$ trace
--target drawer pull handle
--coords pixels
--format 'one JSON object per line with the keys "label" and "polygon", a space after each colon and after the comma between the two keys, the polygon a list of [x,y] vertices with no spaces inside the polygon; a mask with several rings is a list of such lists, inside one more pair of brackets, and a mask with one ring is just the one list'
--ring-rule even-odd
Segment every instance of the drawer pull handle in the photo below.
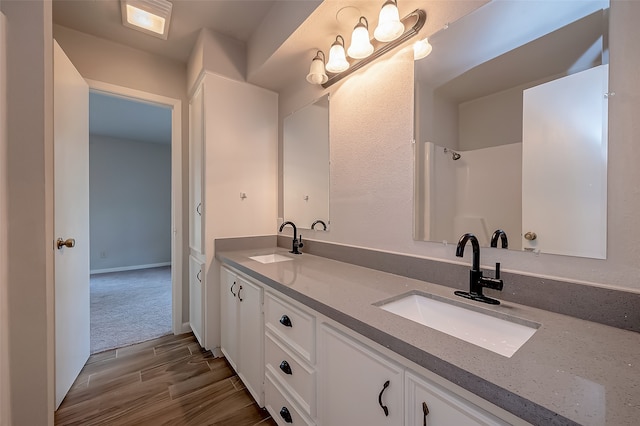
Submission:
{"label": "drawer pull handle", "polygon": [[292,371],[290,366],[288,362],[285,360],[283,360],[280,365],[279,367],[284,373],[288,375],[292,375]]}
{"label": "drawer pull handle", "polygon": [[426,402],[424,402],[422,403],[423,415],[423,426],[427,426],[427,417],[429,413],[429,410]]}
{"label": "drawer pull handle", "polygon": [[201,275],[202,270],[199,270],[196,277],[199,282],[202,282]]}
{"label": "drawer pull handle", "polygon": [[282,407],[280,411],[280,415],[284,420],[287,423],[293,423],[291,415],[287,407]]}
{"label": "drawer pull handle", "polygon": [[387,380],[384,384],[382,389],[379,395],[378,400],[380,406],[383,410],[385,414],[386,417],[387,415],[388,417],[389,413],[387,406],[383,404],[382,399],[383,394],[387,388],[390,384],[389,380],[388,382]]}
{"label": "drawer pull handle", "polygon": [[243,300],[240,294],[241,290],[243,289],[242,285],[240,285],[238,291],[238,298],[241,303]]}
{"label": "drawer pull handle", "polygon": [[234,281],[230,288],[230,292],[232,293],[235,298],[236,294],[235,292],[234,294],[233,288],[236,284],[236,281]]}
{"label": "drawer pull handle", "polygon": [[285,314],[286,315],[282,315],[282,316],[279,321],[280,321],[280,323],[286,327],[292,327],[292,324],[290,318]]}
{"label": "drawer pull handle", "polygon": [[202,209],[202,203],[198,203],[196,207],[196,211],[199,216],[202,216],[202,212],[201,207]]}

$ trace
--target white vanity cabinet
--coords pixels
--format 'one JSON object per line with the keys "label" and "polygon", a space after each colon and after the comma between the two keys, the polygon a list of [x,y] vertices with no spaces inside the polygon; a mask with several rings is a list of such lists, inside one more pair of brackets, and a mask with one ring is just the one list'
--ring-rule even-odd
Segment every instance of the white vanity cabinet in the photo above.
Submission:
{"label": "white vanity cabinet", "polygon": [[189,321],[191,329],[193,332],[200,345],[203,346],[203,309],[204,309],[202,296],[203,290],[203,279],[204,271],[203,264],[199,259],[190,254],[189,259]]}
{"label": "white vanity cabinet", "polygon": [[323,323],[319,330],[318,343],[318,410],[317,423],[322,426],[345,425],[365,425],[369,426],[382,425],[395,426],[403,424],[404,412],[403,400],[404,386],[404,368],[400,365],[374,351],[354,339]]}
{"label": "white vanity cabinet", "polygon": [[221,289],[222,335],[221,350],[260,407],[264,406],[263,388],[264,378],[264,328],[262,307],[263,303],[263,290],[261,286],[255,284],[245,277],[239,276],[226,268],[222,268],[221,276],[222,284]]}
{"label": "white vanity cabinet", "polygon": [[222,350],[259,405],[263,406],[262,392],[264,388],[264,406],[280,426],[296,425],[313,426],[349,426],[353,425],[418,426],[425,425],[425,408],[428,412],[426,422],[428,426],[454,425],[467,426],[527,425],[522,420],[421,367],[264,284],[258,282],[224,266],[221,274]]}
{"label": "white vanity cabinet", "polygon": [[447,426],[451,425],[464,426],[489,426],[508,425],[509,423],[503,421],[453,393],[430,381],[408,370],[405,375],[405,403],[406,409],[405,425],[412,425]]}
{"label": "white vanity cabinet", "polygon": [[315,316],[298,303],[268,291],[265,294],[265,368],[266,372],[265,393],[266,408],[279,425],[297,424],[312,425],[316,410],[316,381],[315,354],[316,340],[315,335],[316,327]]}

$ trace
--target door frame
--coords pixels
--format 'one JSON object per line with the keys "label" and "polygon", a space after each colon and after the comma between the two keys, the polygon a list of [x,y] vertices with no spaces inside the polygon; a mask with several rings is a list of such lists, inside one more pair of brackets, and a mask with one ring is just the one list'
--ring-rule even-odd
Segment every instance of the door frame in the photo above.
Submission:
{"label": "door frame", "polygon": [[172,111],[171,158],[171,220],[172,224],[171,249],[172,311],[172,330],[174,334],[179,334],[189,330],[188,324],[182,324],[182,310],[183,292],[182,283],[183,261],[183,251],[182,176],[182,104],[181,100],[95,80],[85,79],[89,86],[89,90],[95,92],[102,92],[108,95],[124,97],[137,101],[148,102],[170,107]]}

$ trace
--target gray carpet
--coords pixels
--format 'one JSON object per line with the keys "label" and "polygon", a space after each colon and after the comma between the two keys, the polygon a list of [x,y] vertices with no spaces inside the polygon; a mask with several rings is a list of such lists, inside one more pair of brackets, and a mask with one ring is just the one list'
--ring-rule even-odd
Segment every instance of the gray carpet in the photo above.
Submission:
{"label": "gray carpet", "polygon": [[90,283],[91,354],[141,342],[172,333],[172,306],[171,269],[166,267],[91,275]]}

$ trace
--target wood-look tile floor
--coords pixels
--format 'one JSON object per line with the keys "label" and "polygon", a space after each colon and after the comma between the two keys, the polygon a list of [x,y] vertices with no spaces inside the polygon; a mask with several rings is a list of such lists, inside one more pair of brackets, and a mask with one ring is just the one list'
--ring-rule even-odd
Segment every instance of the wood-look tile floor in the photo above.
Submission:
{"label": "wood-look tile floor", "polygon": [[225,425],[232,426],[257,425],[264,426],[276,424],[270,417],[267,411],[258,407],[238,377],[224,358],[215,358],[210,351],[205,351],[200,347],[192,333],[168,336],[131,346],[99,353],[91,356],[56,413],[55,425]]}

